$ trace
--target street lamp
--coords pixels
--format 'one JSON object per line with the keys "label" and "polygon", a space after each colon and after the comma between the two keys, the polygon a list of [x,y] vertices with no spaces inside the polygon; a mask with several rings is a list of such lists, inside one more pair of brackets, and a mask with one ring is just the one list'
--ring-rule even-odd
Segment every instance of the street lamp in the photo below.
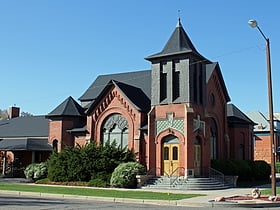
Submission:
{"label": "street lamp", "polygon": [[270,47],[269,38],[267,38],[259,27],[257,21],[255,20],[249,20],[248,23],[251,27],[256,28],[257,28],[265,40],[266,42],[266,50],[267,70],[268,90],[269,110],[270,129],[270,133],[271,151],[272,151],[271,158],[271,181],[272,195],[275,196],[276,196],[276,186],[275,167],[275,153],[274,134],[274,125],[273,106],[272,87],[271,72],[270,53]]}

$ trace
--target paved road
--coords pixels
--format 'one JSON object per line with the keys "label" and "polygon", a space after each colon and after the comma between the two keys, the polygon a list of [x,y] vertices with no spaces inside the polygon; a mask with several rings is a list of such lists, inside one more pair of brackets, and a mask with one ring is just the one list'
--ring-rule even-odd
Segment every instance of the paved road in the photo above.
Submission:
{"label": "paved road", "polygon": [[[112,209],[131,210],[187,210],[185,209],[192,210],[203,210],[210,209],[212,206],[206,207],[194,207],[168,206],[154,205],[123,203],[118,203],[101,201],[93,200],[64,199],[48,198],[39,198],[28,196],[18,196],[4,195],[2,192],[0,195],[0,210],[31,210],[29,209],[36,210],[53,210],[51,209],[60,210],[64,209],[69,210],[89,210],[87,209],[96,210],[112,210]],[[241,210],[248,210],[248,208],[229,208],[232,210],[236,209]],[[225,207],[214,207],[214,209],[219,210],[225,209]],[[265,207],[261,209],[266,209]],[[269,209],[272,210],[272,208]]]}
{"label": "paved road", "polygon": [[[60,195],[22,192],[14,191],[8,191],[0,190],[0,210],[5,209],[30,209],[34,210],[39,209],[98,209],[102,210],[113,209],[152,209],[159,210],[192,209],[208,209],[212,208],[219,209],[224,209],[226,206],[221,206],[208,202],[220,196],[228,196],[249,194],[251,190],[250,188],[231,188],[233,189],[218,190],[196,191],[179,190],[178,193],[197,193],[207,195],[205,196],[186,199],[178,201],[165,201],[133,200],[113,198],[106,198],[66,195]],[[13,183],[23,183],[27,180],[17,179],[0,179],[0,182]],[[167,190],[145,189],[140,189],[142,190],[166,192],[173,192],[176,190],[165,189]],[[261,188],[268,188],[271,186],[261,186]],[[231,209],[235,208],[237,206],[231,206]],[[248,210],[249,208],[244,208]]]}

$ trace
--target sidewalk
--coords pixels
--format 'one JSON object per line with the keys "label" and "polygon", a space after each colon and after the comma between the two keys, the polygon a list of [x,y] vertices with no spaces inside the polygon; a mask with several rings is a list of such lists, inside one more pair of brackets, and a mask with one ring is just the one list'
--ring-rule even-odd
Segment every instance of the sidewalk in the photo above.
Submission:
{"label": "sidewalk", "polygon": [[[174,204],[180,206],[204,207],[208,207],[213,206],[213,205],[214,204],[208,201],[215,200],[215,198],[223,196],[224,197],[228,197],[236,195],[245,195],[250,194],[252,189],[250,188],[229,188],[231,189],[215,190],[175,190],[169,189],[171,190],[166,189],[166,190],[161,189],[155,190],[157,189],[149,190],[149,188],[148,191],[161,192],[180,193],[193,194],[202,194],[206,196],[193,197],[193,198],[184,199],[177,201],[170,201],[170,205]],[[147,190],[147,189],[143,189],[143,190]]]}

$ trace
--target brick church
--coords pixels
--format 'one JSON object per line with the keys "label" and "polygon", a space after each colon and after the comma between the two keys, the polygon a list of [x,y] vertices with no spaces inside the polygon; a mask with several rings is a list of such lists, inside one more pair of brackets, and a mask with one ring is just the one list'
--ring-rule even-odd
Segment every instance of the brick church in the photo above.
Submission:
{"label": "brick church", "polygon": [[151,64],[151,70],[134,71],[108,75],[100,75],[81,96],[78,103],[70,96],[46,116],[49,120],[49,130],[48,141],[56,151],[60,151],[66,146],[84,145],[93,141],[103,144],[115,141],[119,146],[134,150],[137,160],[146,166],[149,171],[154,171],[154,175],[168,175],[177,174],[189,176],[196,176],[207,175],[212,159],[224,159],[229,158],[253,160],[253,129],[254,123],[233,104],[228,104],[230,99],[219,64],[211,61],[201,55],[194,46],[184,29],[179,19],[175,29],[162,50],[158,53],[145,57]]}

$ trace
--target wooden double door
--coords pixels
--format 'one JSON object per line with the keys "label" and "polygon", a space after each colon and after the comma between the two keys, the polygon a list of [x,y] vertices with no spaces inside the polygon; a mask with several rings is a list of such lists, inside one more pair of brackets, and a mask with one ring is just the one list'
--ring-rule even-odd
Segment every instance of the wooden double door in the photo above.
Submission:
{"label": "wooden double door", "polygon": [[167,176],[173,175],[177,175],[176,172],[176,171],[179,166],[179,141],[177,137],[170,135],[166,137],[165,137],[163,141],[163,169],[164,175],[169,175]]}

